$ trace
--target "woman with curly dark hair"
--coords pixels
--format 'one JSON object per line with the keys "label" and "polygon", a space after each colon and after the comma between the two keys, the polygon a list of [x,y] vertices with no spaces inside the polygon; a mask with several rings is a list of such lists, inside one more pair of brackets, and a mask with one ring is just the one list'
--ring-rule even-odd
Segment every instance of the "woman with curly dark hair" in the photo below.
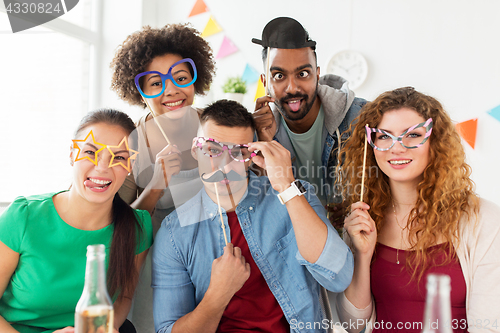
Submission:
{"label": "woman with curly dark hair", "polygon": [[[118,48],[111,64],[113,72],[111,88],[127,103],[148,108],[148,112],[137,121],[137,149],[140,153],[132,171],[119,192],[120,196],[134,208],[147,210],[151,213],[154,232],[158,230],[162,221],[175,207],[174,202],[179,205],[181,199],[175,194],[179,188],[183,202],[202,188],[196,163],[190,152],[192,140],[196,136],[199,123],[198,113],[190,107],[193,103],[196,94],[204,94],[210,87],[215,71],[214,59],[210,46],[200,35],[198,31],[185,24],[170,24],[158,29],[146,26],[141,30],[130,35],[126,39]],[[152,292],[150,286],[150,257],[149,255],[136,293],[132,319],[140,332],[154,332],[152,310]]]}
{"label": "woman with curly dark hair", "polygon": [[[499,207],[475,195],[470,166],[465,161],[465,153],[459,136],[449,116],[437,100],[408,87],[385,92],[363,108],[349,140],[341,152],[345,160],[343,190],[351,210],[345,220],[346,240],[352,247],[355,254],[355,269],[352,283],[343,294],[338,295],[337,308],[341,321],[363,323],[351,331],[358,332],[366,326],[366,330],[380,332],[398,329],[407,332],[420,332],[423,326],[413,325],[410,330],[407,323],[422,323],[424,315],[426,275],[430,273],[448,274],[451,278],[452,324],[456,332],[474,332],[478,328],[467,325],[491,325],[500,315],[500,290],[495,287],[500,279],[500,267],[497,253],[500,243]],[[360,202],[360,194],[365,136],[369,144],[367,152],[364,202]]]}

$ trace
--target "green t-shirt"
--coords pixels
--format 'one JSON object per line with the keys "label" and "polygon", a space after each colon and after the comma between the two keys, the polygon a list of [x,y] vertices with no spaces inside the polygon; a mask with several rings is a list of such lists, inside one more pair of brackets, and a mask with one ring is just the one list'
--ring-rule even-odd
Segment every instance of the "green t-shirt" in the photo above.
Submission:
{"label": "green t-shirt", "polygon": [[[56,193],[17,198],[4,212],[0,217],[0,241],[16,252],[20,254],[18,265],[0,301],[0,315],[22,333],[49,332],[69,326],[74,326],[74,310],[83,290],[85,275],[87,245],[104,244],[106,255],[106,271],[108,266],[109,253],[114,227],[113,223],[99,230],[91,231],[77,229],[69,225],[62,220],[55,209],[52,198]],[[142,238],[137,238],[136,254],[143,252],[151,246],[153,240],[151,218],[147,211],[135,210],[138,220],[143,229]]]}
{"label": "green t-shirt", "polygon": [[297,169],[296,174],[297,178],[308,181],[310,183],[317,189],[316,194],[321,200],[326,202],[326,198],[323,192],[322,177],[323,173],[322,166],[323,136],[323,131],[326,130],[324,123],[324,112],[322,106],[321,106],[315,121],[312,126],[307,132],[299,134],[292,132],[288,127],[283,118],[282,121],[295,152]]}

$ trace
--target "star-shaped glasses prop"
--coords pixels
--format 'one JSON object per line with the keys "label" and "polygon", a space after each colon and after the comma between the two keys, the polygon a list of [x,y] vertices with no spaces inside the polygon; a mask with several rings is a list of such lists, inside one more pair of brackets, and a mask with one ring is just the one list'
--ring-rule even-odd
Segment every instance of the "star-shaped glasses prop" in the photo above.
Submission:
{"label": "star-shaped glasses prop", "polygon": [[[130,172],[132,168],[131,164],[131,160],[135,160],[139,152],[132,149],[128,146],[127,137],[124,137],[118,145],[107,145],[96,141],[92,130],[90,130],[87,136],[82,140],[73,140],[73,148],[78,150],[75,160],[75,162],[87,159],[95,165],[98,166],[99,157],[99,153],[106,149],[108,150],[111,156],[108,167],[113,167],[119,165]],[[128,157],[118,155],[124,152],[128,152]],[[115,152],[110,148],[119,148],[124,146],[124,149],[116,150]],[[85,149],[84,145],[90,146]],[[88,140],[90,136],[92,140]]]}
{"label": "star-shaped glasses prop", "polygon": [[[120,165],[124,168],[129,172],[131,171],[131,160],[135,160],[136,157],[139,152],[129,148],[127,139],[125,136],[120,143],[116,146],[107,145],[107,148],[111,155],[112,156],[110,160],[109,167],[114,167],[112,166]],[[116,156],[116,154],[124,150],[119,150],[118,151],[114,153],[111,149],[112,148],[119,148],[123,146],[123,145],[125,146],[125,149],[123,149],[129,153],[129,157],[126,160],[126,166],[123,161],[118,159],[123,157],[120,156]],[[116,158],[117,162],[114,162]]]}
{"label": "star-shaped glasses prop", "polygon": [[[86,137],[82,140],[72,140],[73,142],[73,147],[74,149],[78,149],[77,155],[74,162],[82,160],[87,159],[97,166],[98,162],[98,161],[97,157],[99,152],[100,152],[106,148],[106,145],[97,142],[96,143],[95,138],[93,133],[91,129],[90,131]],[[84,157],[80,157],[81,152],[82,154],[82,149],[80,148],[80,144],[86,144],[90,135],[92,138],[92,143],[89,143],[90,146],[96,150],[93,153],[93,159],[87,153]],[[101,146],[101,148],[97,150],[98,146]]]}

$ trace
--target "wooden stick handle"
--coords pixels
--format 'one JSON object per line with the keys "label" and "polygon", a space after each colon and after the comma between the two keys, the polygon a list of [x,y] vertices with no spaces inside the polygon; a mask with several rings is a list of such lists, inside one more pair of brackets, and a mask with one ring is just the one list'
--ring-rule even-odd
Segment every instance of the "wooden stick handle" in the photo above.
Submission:
{"label": "wooden stick handle", "polygon": [[270,67],[269,69],[270,63],[269,59],[270,55],[270,47],[267,47],[266,67],[265,71],[266,85],[265,89],[266,91],[266,95],[269,96],[270,96],[269,90],[270,78]]}
{"label": "wooden stick handle", "polygon": [[165,166],[164,161],[165,160],[161,160],[162,168],[165,182],[165,186],[168,187],[168,179]]}
{"label": "wooden stick handle", "polygon": [[[367,146],[367,135],[365,130],[365,136],[364,149],[363,166],[362,179],[361,188],[361,192],[360,201],[363,202],[364,188],[365,171],[366,165]],[[365,125],[368,126],[368,124]]]}
{"label": "wooden stick handle", "polygon": [[156,115],[152,109],[149,105],[146,99],[143,96],[143,100],[147,106],[151,113],[153,117],[153,119],[157,125],[160,131],[167,142],[168,145],[172,144],[171,143],[167,136],[160,125],[157,119],[156,120]]}
{"label": "wooden stick handle", "polygon": [[222,213],[219,196],[217,185],[217,183],[214,183],[215,190],[219,212],[221,223],[222,228],[226,246],[228,243],[227,237],[226,233],[225,226],[223,219]]}

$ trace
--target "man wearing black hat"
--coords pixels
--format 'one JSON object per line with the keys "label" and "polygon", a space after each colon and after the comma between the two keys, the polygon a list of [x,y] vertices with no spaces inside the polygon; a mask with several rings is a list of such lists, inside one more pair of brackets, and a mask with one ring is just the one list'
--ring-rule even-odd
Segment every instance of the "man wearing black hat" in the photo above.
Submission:
{"label": "man wearing black hat", "polygon": [[[262,33],[262,40],[252,38],[252,42],[263,46],[262,55],[265,71],[261,76],[268,95],[257,99],[254,116],[257,126],[257,134],[260,141],[276,140],[290,151],[295,177],[309,181],[315,187],[317,195],[324,205],[333,191],[332,186],[335,176],[335,167],[337,163],[337,151],[340,133],[346,131],[366,101],[360,98],[356,98],[344,79],[335,75],[326,75],[320,78],[320,69],[317,65],[315,49],[317,43],[310,39],[306,30],[294,18],[280,17],[272,20],[266,25]],[[340,139],[343,141],[348,137],[344,136]],[[270,103],[274,103],[275,107],[271,107]]]}

